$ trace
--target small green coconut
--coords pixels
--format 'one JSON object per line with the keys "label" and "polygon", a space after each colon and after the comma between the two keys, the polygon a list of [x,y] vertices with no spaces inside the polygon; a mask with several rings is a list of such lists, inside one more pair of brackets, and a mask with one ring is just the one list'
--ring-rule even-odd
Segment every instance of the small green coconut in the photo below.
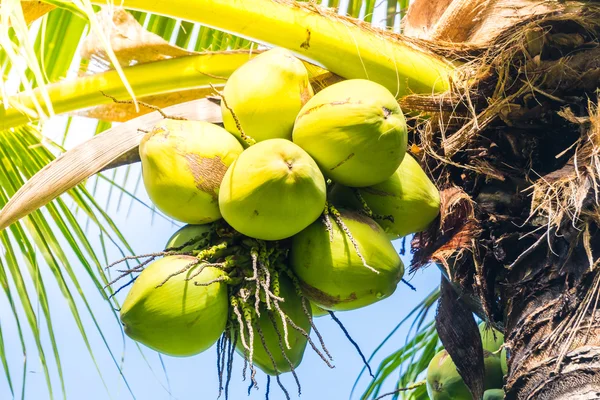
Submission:
{"label": "small green coconut", "polygon": [[307,151],[315,160],[326,176],[336,182],[350,187],[364,187],[381,183],[392,176],[403,160],[407,144],[407,131],[405,119],[395,98],[386,88],[374,82],[360,79],[353,79],[340,82],[325,88],[306,103],[298,115],[293,132],[293,141]]}
{"label": "small green coconut", "polygon": [[398,168],[390,178],[376,185],[354,189],[335,183],[330,193],[331,201],[335,204],[360,210],[363,206],[354,191],[358,191],[358,195],[363,198],[369,208],[373,213],[383,217],[393,217],[377,221],[393,240],[423,230],[439,215],[440,199],[439,192],[413,157],[407,154]]}
{"label": "small green coconut", "polygon": [[501,363],[501,367],[503,376],[507,375],[508,371],[507,360],[507,353],[506,348],[503,348],[500,355]]}
{"label": "small green coconut", "polygon": [[485,322],[481,322],[479,325],[479,329],[483,345],[483,349],[488,351],[492,353],[496,353],[502,346],[504,342],[504,336],[502,333],[491,327],[487,328]]}
{"label": "small green coconut", "polygon": [[174,219],[191,224],[205,224],[221,218],[218,203],[218,192],[223,177],[229,166],[242,153],[243,148],[230,133],[216,125],[201,121],[191,121],[164,119],[145,135],[140,144],[140,152],[144,185],[152,202],[163,212]]}
{"label": "small green coconut", "polygon": [[205,224],[203,225],[187,225],[181,228],[173,234],[166,244],[165,249],[178,248],[189,243],[194,242],[179,250],[182,252],[188,252],[197,249],[197,242],[208,234],[211,229],[211,224]]}
{"label": "small green coconut", "polygon": [[431,400],[472,400],[472,396],[467,386],[458,372],[454,363],[446,350],[442,350],[435,355],[428,365],[426,381],[427,392]]}
{"label": "small green coconut", "polygon": [[296,116],[302,107],[313,95],[307,71],[302,62],[295,57],[290,51],[280,48],[275,48],[257,56],[236,70],[227,81],[223,93],[225,101],[221,102],[222,115],[225,128],[239,138],[243,145],[247,146],[247,142],[241,139],[241,134],[231,110],[235,115],[244,133],[258,142],[269,139],[280,138],[291,140],[293,127]]}
{"label": "small green coconut", "polygon": [[505,396],[504,391],[501,389],[489,389],[484,392],[483,400],[503,400]]}
{"label": "small green coconut", "polygon": [[167,277],[194,262],[196,258],[188,256],[168,256],[150,264],[137,278],[123,304],[120,316],[126,334],[133,339],[159,352],[174,356],[189,356],[197,354],[211,347],[224,331],[228,315],[228,300],[227,285],[221,282],[216,282],[206,286],[196,286],[194,282],[207,283],[222,276],[223,272],[219,269],[211,267],[204,268],[201,273],[190,281],[186,281],[186,277],[197,270],[193,269],[187,273],[173,276],[161,286]]}
{"label": "small green coconut", "polygon": [[[279,313],[274,310],[269,311],[263,304],[260,309],[262,314],[253,325],[254,337],[252,344],[253,348],[253,363],[266,373],[270,375],[292,371],[292,365],[294,369],[301,363],[307,343],[306,337],[300,332],[287,323],[289,350],[285,343],[283,322]],[[279,294],[285,301],[280,303],[281,310],[299,327],[303,329],[306,333],[310,334],[311,325],[308,317],[304,312],[301,299],[296,292],[292,283],[286,276],[279,276],[280,290]],[[238,336],[236,347],[239,354],[244,355],[244,348],[241,340]],[[263,345],[259,333],[259,326],[265,339],[266,349]],[[269,312],[275,321],[278,330],[276,330],[270,317]],[[244,337],[248,340],[248,332],[246,328]],[[272,355],[275,365],[266,350]],[[286,355],[289,361],[286,360]]]}
{"label": "small green coconut", "polygon": [[282,139],[270,139],[252,146],[242,153],[226,172],[219,193],[219,206],[224,219],[235,229],[244,235],[263,240],[278,240],[290,237],[304,229],[319,217],[325,208],[326,196],[326,187],[324,178],[317,165],[307,153],[292,142]]}
{"label": "small green coconut", "polygon": [[[458,372],[454,363],[446,350],[442,350],[434,356],[429,365],[427,371],[426,385],[428,394],[431,400],[473,400],[467,386]],[[485,390],[489,389],[500,388],[503,384],[499,357],[489,352],[484,350],[484,366],[485,370],[484,385]]]}
{"label": "small green coconut", "polygon": [[500,388],[503,386],[503,376],[500,356],[492,353],[484,349],[485,380],[484,385],[485,389]]}
{"label": "small green coconut", "polygon": [[381,227],[371,219],[356,212],[340,210],[341,219],[350,232],[368,267],[364,265],[350,238],[332,217],[332,240],[324,223],[320,219],[292,238],[290,265],[300,280],[305,295],[315,304],[327,310],[349,310],[366,306],[390,296],[395,290],[404,273],[404,267],[397,252]]}

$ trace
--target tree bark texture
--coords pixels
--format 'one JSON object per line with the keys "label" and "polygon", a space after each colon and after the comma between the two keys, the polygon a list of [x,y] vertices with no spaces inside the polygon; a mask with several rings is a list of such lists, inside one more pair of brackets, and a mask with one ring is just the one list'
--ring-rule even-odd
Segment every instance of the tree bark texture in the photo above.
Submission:
{"label": "tree bark texture", "polygon": [[476,1],[477,9],[461,12],[469,2],[456,0],[445,6],[431,8],[439,15],[436,23],[430,15],[422,18],[429,26],[419,26],[415,14],[424,2],[417,1],[407,25],[421,36],[462,42],[459,57],[467,62],[459,69],[454,90],[438,97],[408,96],[401,101],[405,108],[422,110],[428,117],[427,122],[414,126],[413,149],[441,190],[442,203],[439,221],[428,231],[417,235],[413,242],[413,270],[431,261],[438,264],[468,308],[504,331],[509,358],[505,387],[506,399],[600,399],[600,220],[600,120],[597,89],[600,85],[600,3],[589,1]]}

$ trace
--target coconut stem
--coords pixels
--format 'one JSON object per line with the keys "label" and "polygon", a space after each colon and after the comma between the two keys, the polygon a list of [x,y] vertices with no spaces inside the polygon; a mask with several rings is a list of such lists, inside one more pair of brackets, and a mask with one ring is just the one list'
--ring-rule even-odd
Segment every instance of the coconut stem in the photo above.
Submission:
{"label": "coconut stem", "polygon": [[233,366],[236,344],[237,346],[237,335],[233,335],[233,341],[230,337],[229,342],[229,347],[227,365],[227,371],[225,389],[225,399],[228,400],[229,391],[229,387],[232,375]]}
{"label": "coconut stem", "polygon": [[331,368],[335,368],[326,358],[323,354],[317,347],[310,337],[310,336],[306,330],[305,330],[301,327],[295,324],[293,320],[288,316],[286,314],[286,320],[292,327],[292,328],[296,330],[304,336],[307,340],[311,347],[319,356],[326,364],[327,366]]}
{"label": "coconut stem", "polygon": [[258,250],[253,247],[250,252],[252,261],[253,276],[250,278],[246,277],[245,279],[248,281],[255,281],[255,310],[259,318],[260,316],[260,288],[261,286],[259,281],[258,262]]}
{"label": "coconut stem", "polygon": [[394,219],[392,215],[382,215],[374,213],[360,192],[359,188],[352,188],[353,193],[356,198],[360,203],[362,208],[361,212],[367,216],[375,220],[388,220],[394,224]]}
{"label": "coconut stem", "polygon": [[263,271],[265,278],[264,282],[261,283],[266,293],[266,297],[265,299],[267,310],[271,310],[271,304],[270,299],[271,295],[269,289],[271,281],[271,277],[270,273],[268,269],[265,265],[261,263],[260,266]]}
{"label": "coconut stem", "polygon": [[202,263],[198,265],[198,269],[191,275],[184,280],[189,281],[198,276],[204,269],[208,267],[221,269],[223,270],[227,269],[236,265],[235,261],[232,259],[226,259],[226,261],[218,263]]}
{"label": "coconut stem", "polygon": [[[322,336],[314,323],[314,319],[307,305],[308,301],[302,292],[300,284],[297,277],[288,269],[286,267],[285,271],[291,280],[295,288],[296,292],[300,297],[303,310],[304,313],[307,317],[313,330],[317,336],[321,347],[329,359],[329,361],[333,361],[333,358],[327,348]],[[297,330],[306,337],[309,343],[313,349],[323,360],[330,368],[335,368],[332,364],[326,360],[323,354],[318,349],[306,331],[300,327],[296,326],[290,318],[293,328]]]}
{"label": "coconut stem", "polygon": [[330,217],[329,212],[329,204],[326,204],[325,208],[322,215],[322,221],[326,228],[329,234],[330,243],[332,243],[334,238],[333,233],[333,228]]}
{"label": "coconut stem", "polygon": [[216,344],[219,348],[219,357],[217,361],[218,362],[219,382],[219,392],[218,399],[222,395],[223,389],[223,378],[225,367],[225,361],[227,350],[228,341],[228,337],[224,333],[221,337],[220,342]]}
{"label": "coconut stem", "polygon": [[279,374],[280,374],[276,364],[275,360],[266,343],[262,329],[261,329],[259,324],[257,324],[257,331],[264,349],[271,361],[276,375],[276,377],[278,384],[284,393],[286,397],[287,400],[291,400],[288,392],[285,387],[281,382],[279,378]]}
{"label": "coconut stem", "polygon": [[108,265],[105,269],[107,270],[114,266],[126,261],[131,260],[138,260],[142,258],[150,258],[150,260],[145,260],[144,265],[154,260],[155,258],[173,255],[188,255],[192,254],[191,252],[169,251],[163,251],[161,252],[144,254],[140,255],[127,256],[120,259]]}
{"label": "coconut stem", "polygon": [[240,122],[232,108],[228,104],[226,99],[222,92],[218,90],[211,84],[210,85],[216,94],[220,97],[223,104],[230,112],[233,118],[237,128],[240,133],[241,138],[250,146],[256,144],[256,140],[249,136],[245,134],[243,130]]}
{"label": "coconut stem", "polygon": [[131,275],[132,273],[141,271],[143,268],[143,264],[140,268],[140,266],[138,266],[132,269],[123,271],[123,273],[113,280],[103,287],[106,289],[118,281],[126,276]]}
{"label": "coconut stem", "polygon": [[168,276],[158,285],[155,287],[157,288],[161,287],[167,283],[171,278],[180,274],[184,273],[200,263],[199,259],[194,261],[188,264],[183,268],[173,273]]}
{"label": "coconut stem", "polygon": [[301,396],[301,386],[293,364],[289,358],[287,354],[283,345],[281,332],[277,326],[276,321],[271,311],[267,313],[267,314],[278,337],[278,342],[280,350],[283,356],[290,367],[290,370],[295,380],[298,390],[298,396]]}
{"label": "coconut stem", "polygon": [[268,400],[269,400],[270,386],[270,375],[267,375],[267,382],[266,386],[265,399]]}
{"label": "coconut stem", "polygon": [[367,368],[371,377],[375,378],[371,368],[367,360],[359,346],[352,338],[347,330],[340,320],[335,316],[334,312],[328,311],[333,320],[337,323],[339,327],[340,327],[347,338],[356,349],[363,362]]}
{"label": "coconut stem", "polygon": [[287,348],[291,350],[291,347],[289,343],[289,336],[287,324],[287,316],[283,311],[279,305],[279,301],[274,301],[273,304],[276,310],[279,314],[282,321],[282,323],[284,334],[285,343]]}
{"label": "coconut stem", "polygon": [[215,283],[223,282],[228,283],[232,282],[232,279],[227,276],[222,276],[217,278],[216,278],[207,282],[194,282],[194,285],[203,287],[208,286]]}
{"label": "coconut stem", "polygon": [[244,381],[246,380],[246,373],[248,366],[248,354],[246,349],[244,347],[244,363],[242,373],[243,382]]}
{"label": "coconut stem", "polygon": [[[311,326],[313,330],[317,336],[321,347],[331,362],[333,358],[326,346],[323,338],[319,331],[314,323],[314,319],[311,312],[309,312],[307,304],[307,300],[305,296],[301,295],[302,306],[305,314],[309,319]],[[332,369],[335,366],[328,364]]]}
{"label": "coconut stem", "polygon": [[347,226],[343,221],[340,213],[333,205],[329,205],[329,211],[331,215],[333,215],[334,219],[339,227],[343,230],[346,235],[353,245],[354,248],[364,267],[368,268],[375,273],[379,274],[379,271],[368,265],[364,257],[360,251],[358,244]]}
{"label": "coconut stem", "polygon": [[142,106],[157,112],[165,119],[182,120],[187,120],[187,118],[179,116],[174,116],[168,115],[160,108],[151,104],[137,100],[135,102],[132,100],[119,100],[115,97],[108,94],[101,90],[100,93],[104,96],[110,99],[115,103],[120,104],[129,104],[133,105],[137,103]]}
{"label": "coconut stem", "polygon": [[217,364],[217,371],[219,391],[217,399],[218,398],[220,398],[223,388],[222,382],[221,361],[220,363],[221,357],[221,342],[223,341],[224,335],[225,334],[222,334],[217,341],[216,345],[217,359],[216,366]]}
{"label": "coconut stem", "polygon": [[230,303],[237,318],[237,320],[239,328],[240,337],[242,342],[243,347],[249,352],[250,352],[250,348],[247,343],[245,339],[244,330],[244,326],[245,326],[243,322],[241,313],[239,309],[239,303],[236,297],[231,295],[230,299]]}
{"label": "coconut stem", "polygon": [[[249,341],[250,345],[249,350],[249,361],[251,368],[251,381],[253,385],[258,389],[258,385],[256,379],[256,371],[253,366],[254,342],[254,333],[253,320],[252,309],[243,299],[239,303],[242,309],[244,316],[245,323],[248,330]],[[259,324],[256,324],[258,328]]]}
{"label": "coconut stem", "polygon": [[375,400],[380,400],[386,397],[398,394],[399,393],[404,391],[408,391],[416,389],[426,384],[426,380],[421,380],[423,381],[416,382],[405,387],[399,388],[391,392],[386,393],[375,398]]}

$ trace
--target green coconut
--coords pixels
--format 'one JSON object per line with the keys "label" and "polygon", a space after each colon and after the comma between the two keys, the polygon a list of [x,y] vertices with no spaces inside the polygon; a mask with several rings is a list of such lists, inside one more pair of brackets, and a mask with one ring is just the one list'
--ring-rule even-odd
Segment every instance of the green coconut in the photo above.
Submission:
{"label": "green coconut", "polygon": [[223,177],[231,163],[242,153],[243,148],[233,136],[221,127],[205,122],[164,119],[145,135],[140,144],[140,152],[144,185],[152,202],[163,212],[174,219],[191,224],[205,224],[221,218],[218,203],[218,191]]}
{"label": "green coconut", "polygon": [[503,400],[505,396],[503,389],[489,389],[484,392],[483,400]]}
{"label": "green coconut", "polygon": [[[292,365],[294,369],[301,363],[307,343],[306,337],[287,323],[289,350],[285,344],[283,323],[279,313],[273,310],[269,311],[264,304],[260,307],[261,315],[253,325],[254,337],[252,344],[253,348],[253,363],[270,376],[291,371]],[[301,298],[297,294],[291,281],[286,276],[279,276],[280,290],[279,294],[285,301],[279,303],[281,309],[297,326],[302,328],[306,333],[310,334],[311,325],[308,317],[303,310]],[[244,348],[241,340],[238,336],[236,347],[238,352],[244,357]],[[273,357],[275,366],[264,346],[258,332],[258,326],[262,332],[265,340],[266,347]],[[276,332],[269,314],[274,318],[277,328]],[[248,340],[248,331],[246,328],[245,333],[246,340]],[[281,343],[278,335],[277,331],[281,334]],[[282,344],[284,350],[280,349]],[[286,355],[289,361],[286,360]]]}
{"label": "green coconut", "polygon": [[454,363],[446,350],[442,350],[435,355],[428,365],[426,381],[427,392],[431,400],[472,400],[472,396],[467,386],[458,372]]}
{"label": "green coconut", "polygon": [[500,356],[492,353],[484,349],[485,380],[484,385],[485,389],[501,388],[503,385],[503,376]]}
{"label": "green coconut", "polygon": [[371,304],[390,296],[395,290],[404,273],[404,267],[397,252],[381,227],[371,219],[356,212],[341,210],[341,219],[349,230],[369,268],[364,265],[351,240],[331,217],[333,241],[324,223],[320,219],[292,238],[290,265],[300,280],[305,295],[315,304],[327,310],[351,310]]}
{"label": "green coconut", "polygon": [[258,142],[269,139],[280,138],[291,140],[293,127],[296,116],[304,104],[312,97],[313,93],[305,66],[290,51],[280,48],[275,48],[259,55],[237,69],[229,78],[223,91],[225,101],[220,103],[225,128],[239,138],[244,146],[248,146],[246,142],[241,139],[241,135],[231,111],[232,109],[244,133]]}
{"label": "green coconut", "polygon": [[[429,365],[427,371],[426,385],[428,394],[431,400],[471,400],[472,398],[467,386],[458,372],[454,363],[446,350],[442,350],[434,356]],[[484,383],[485,390],[503,387],[503,383],[499,357],[489,352],[484,350],[484,366],[485,370]]]}
{"label": "green coconut", "polygon": [[192,243],[178,251],[187,252],[197,249],[197,244],[196,242],[206,236],[211,229],[211,224],[206,224],[204,225],[187,225],[181,228],[173,234],[166,244],[165,249],[178,248],[188,243],[192,242]]}
{"label": "green coconut", "polygon": [[372,212],[384,217],[392,216],[392,219],[382,219],[377,221],[390,236],[394,239],[424,230],[439,214],[440,197],[437,189],[414,158],[407,154],[398,168],[390,178],[378,184],[353,190],[340,184],[335,184],[331,191],[330,196],[332,203],[361,210],[362,205],[354,190],[358,192]]}
{"label": "green coconut", "polygon": [[507,355],[506,348],[503,348],[500,354],[501,363],[501,367],[503,376],[507,375],[508,371],[507,360]]}
{"label": "green coconut", "polygon": [[270,139],[251,146],[232,164],[225,174],[219,193],[219,206],[224,219],[235,229],[244,235],[263,240],[279,240],[292,236],[304,229],[319,217],[325,208],[326,196],[326,187],[324,178],[317,165],[307,153],[292,142],[282,139]]}
{"label": "green coconut", "polygon": [[174,356],[189,356],[197,354],[211,347],[224,331],[228,316],[228,300],[227,285],[221,282],[216,282],[206,286],[196,286],[193,282],[206,283],[223,276],[223,272],[219,269],[211,267],[204,268],[201,273],[190,281],[185,280],[188,275],[197,271],[193,269],[187,273],[173,276],[164,285],[157,287],[170,275],[188,265],[196,259],[189,256],[168,256],[150,264],[136,279],[122,306],[120,317],[126,334],[133,339],[159,352]]}
{"label": "green coconut", "polygon": [[485,322],[481,322],[479,325],[479,329],[483,345],[483,349],[488,351],[494,353],[498,352],[502,346],[504,342],[504,336],[502,333],[491,327],[487,328]]}
{"label": "green coconut", "polygon": [[329,315],[329,312],[315,304],[311,301],[310,303],[311,307],[312,316],[315,318],[321,317],[327,315]]}
{"label": "green coconut", "polygon": [[377,184],[389,179],[400,165],[404,157],[407,144],[407,131],[405,119],[395,98],[386,88],[374,82],[360,79],[353,79],[340,82],[325,88],[306,103],[298,115],[293,132],[293,141],[303,148],[313,157],[327,177],[338,183],[353,187],[363,187]]}

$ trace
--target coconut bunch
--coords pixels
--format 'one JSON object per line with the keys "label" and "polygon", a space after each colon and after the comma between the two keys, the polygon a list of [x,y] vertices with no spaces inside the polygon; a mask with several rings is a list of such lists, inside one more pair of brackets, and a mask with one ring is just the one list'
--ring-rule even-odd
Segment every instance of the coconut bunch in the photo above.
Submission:
{"label": "coconut bunch", "polygon": [[[504,335],[493,328],[486,327],[485,323],[480,323],[479,328],[483,349],[485,374],[484,381],[484,400],[504,400],[503,377],[507,372],[506,351],[504,347]],[[431,400],[469,400],[473,398],[467,386],[461,377],[454,363],[446,350],[442,350],[434,356],[428,367],[426,382],[427,392]]]}
{"label": "coconut bunch", "polygon": [[381,85],[367,80],[344,80],[314,94],[305,65],[285,49],[273,49],[257,56],[233,73],[220,94],[224,127],[200,121],[165,119],[145,135],[140,146],[144,184],[151,200],[165,214],[188,225],[174,234],[163,251],[152,255],[128,273],[140,272],[121,309],[121,318],[128,336],[162,353],[178,356],[194,355],[218,343],[220,377],[229,375],[234,349],[246,359],[254,382],[255,366],[272,376],[292,371],[299,365],[308,343],[329,365],[330,357],[319,335],[319,347],[310,339],[314,316],[333,311],[358,309],[390,296],[404,275],[404,267],[391,241],[426,228],[438,214],[439,194],[415,159],[406,154],[407,134],[405,119],[394,96]]}

